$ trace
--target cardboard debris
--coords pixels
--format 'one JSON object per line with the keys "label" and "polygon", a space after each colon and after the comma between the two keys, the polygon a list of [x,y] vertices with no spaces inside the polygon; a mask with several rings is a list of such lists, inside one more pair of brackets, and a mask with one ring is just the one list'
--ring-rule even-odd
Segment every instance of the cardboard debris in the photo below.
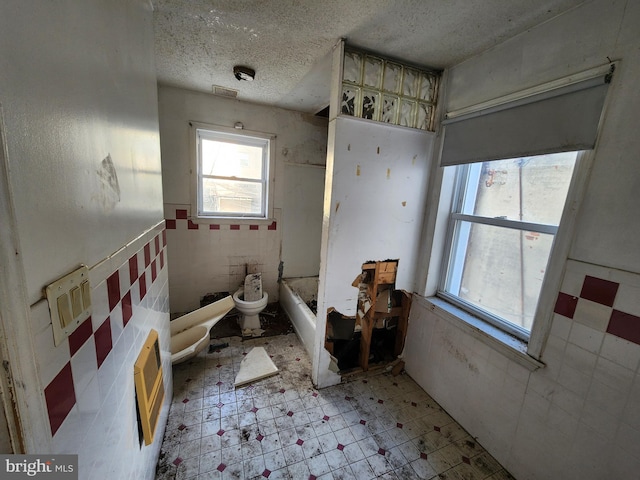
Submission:
{"label": "cardboard debris", "polygon": [[239,371],[235,379],[234,385],[237,387],[259,380],[278,374],[279,370],[273,362],[263,347],[254,347],[245,357],[241,362]]}
{"label": "cardboard debris", "polygon": [[244,286],[244,293],[243,300],[247,302],[252,302],[261,300],[263,296],[262,288],[261,273],[253,273],[255,274],[250,274],[245,277]]}

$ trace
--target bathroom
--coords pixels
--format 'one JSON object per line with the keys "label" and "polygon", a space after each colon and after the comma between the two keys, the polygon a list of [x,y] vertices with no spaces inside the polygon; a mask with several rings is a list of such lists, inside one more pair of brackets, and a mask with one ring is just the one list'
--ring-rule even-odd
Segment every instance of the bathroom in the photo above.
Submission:
{"label": "bathroom", "polygon": [[[324,118],[157,84],[150,2],[46,2],[31,10],[12,0],[0,6],[0,69],[2,218],[1,248],[3,275],[0,317],[4,334],[2,357],[12,374],[2,377],[4,412],[19,411],[19,418],[6,418],[16,452],[79,453],[80,471],[95,473],[94,478],[152,478],[160,447],[158,439],[147,447],[139,441],[132,367],[150,330],[158,330],[161,352],[169,352],[169,315],[194,309],[204,294],[236,289],[249,266],[263,272],[263,286],[273,301],[280,298],[280,270],[283,278],[320,277],[319,311],[334,308],[347,316],[354,313],[357,290],[351,285],[364,261],[399,258],[398,288],[431,295],[441,238],[433,234],[442,220],[438,215],[442,169],[426,167],[438,140],[433,136],[341,118]],[[515,31],[448,70],[448,108],[458,109],[619,60],[589,178],[583,183],[584,199],[570,218],[574,231],[544,303],[554,323],[538,348],[547,367],[522,363],[520,357],[507,355],[472,328],[462,327],[422,297],[413,304],[406,370],[518,478],[567,478],[576,472],[580,478],[628,477],[639,469],[640,423],[637,416],[639,344],[608,332],[599,320],[605,309],[580,296],[584,276],[620,284],[613,310],[639,315],[637,238],[640,222],[636,206],[638,141],[637,48],[640,9],[636,1],[587,1],[517,35]],[[203,225],[191,222],[188,121],[233,125],[276,135],[272,217],[267,221]],[[82,264],[89,266],[93,315],[56,346],[44,288]],[[339,382],[317,336],[311,352],[313,382],[320,387]],[[575,317],[565,309],[553,315],[556,298],[578,303]],[[164,389],[172,391],[170,357],[163,355]],[[166,423],[171,398],[166,396],[159,423]],[[390,154],[402,153],[404,161],[389,166]],[[325,178],[331,179],[331,195],[324,198]],[[365,201],[371,191],[381,192],[373,201]],[[586,326],[579,318],[598,320]]]}

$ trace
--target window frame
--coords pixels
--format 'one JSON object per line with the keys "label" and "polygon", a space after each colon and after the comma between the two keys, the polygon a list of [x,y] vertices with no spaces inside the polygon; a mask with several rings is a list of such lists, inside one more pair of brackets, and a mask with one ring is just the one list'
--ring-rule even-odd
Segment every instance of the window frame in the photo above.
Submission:
{"label": "window frame", "polygon": [[[191,143],[191,191],[191,220],[198,223],[267,223],[273,221],[273,197],[275,150],[276,135],[269,133],[233,128],[210,124],[189,121]],[[202,207],[202,180],[201,139],[207,139],[228,141],[238,139],[237,145],[263,146],[262,175],[261,180],[249,179],[250,183],[260,183],[262,187],[261,212],[257,214],[228,213],[216,212],[212,214],[203,212]],[[248,179],[234,177],[214,177],[217,178],[244,181]]]}
{"label": "window frame", "polygon": [[447,253],[445,245],[449,222],[449,217],[453,204],[457,166],[441,167],[434,162],[430,186],[433,195],[430,199],[439,207],[430,211],[427,217],[424,238],[427,248],[424,252],[425,270],[422,284],[418,286],[418,291],[422,291],[430,310],[461,328],[509,358],[530,369],[535,369],[545,366],[540,361],[553,319],[553,311],[557,294],[560,288],[566,261],[568,259],[579,209],[585,193],[593,159],[596,149],[581,151],[577,156],[573,174],[558,228],[549,257],[548,266],[542,285],[531,331],[528,341],[521,340],[488,322],[470,313],[437,294]]}
{"label": "window frame", "polygon": [[515,337],[528,344],[538,316],[537,313],[545,284],[547,271],[544,276],[539,294],[531,330],[527,330],[501,317],[481,308],[446,290],[457,247],[456,243],[459,239],[457,230],[461,222],[465,222],[523,231],[529,231],[553,235],[553,242],[547,261],[547,268],[551,264],[554,247],[560,226],[565,216],[565,210],[579,166],[583,151],[577,151],[569,188],[566,195],[562,214],[557,226],[548,224],[498,218],[462,213],[465,209],[465,203],[468,199],[470,180],[473,168],[480,170],[479,174],[485,161],[464,164],[448,167],[455,168],[454,182],[451,203],[448,214],[443,256],[437,287],[436,295],[441,298],[474,316],[506,333]]}

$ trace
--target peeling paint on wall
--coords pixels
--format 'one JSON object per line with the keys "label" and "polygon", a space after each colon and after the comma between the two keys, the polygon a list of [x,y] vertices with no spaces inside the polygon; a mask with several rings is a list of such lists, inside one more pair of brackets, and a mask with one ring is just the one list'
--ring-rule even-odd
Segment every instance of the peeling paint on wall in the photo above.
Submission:
{"label": "peeling paint on wall", "polygon": [[99,181],[99,188],[96,194],[98,203],[100,203],[105,211],[110,211],[114,209],[116,205],[121,199],[121,191],[119,185],[116,169],[111,157],[109,153],[102,161],[99,168],[96,173],[97,173]]}

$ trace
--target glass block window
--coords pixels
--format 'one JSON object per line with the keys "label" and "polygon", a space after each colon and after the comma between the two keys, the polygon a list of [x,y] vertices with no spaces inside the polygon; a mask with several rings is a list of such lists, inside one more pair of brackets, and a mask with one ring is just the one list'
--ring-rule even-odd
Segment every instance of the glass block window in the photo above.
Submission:
{"label": "glass block window", "polygon": [[434,131],[434,116],[440,72],[408,66],[375,55],[346,48],[343,65],[342,94],[340,114],[430,131]]}

